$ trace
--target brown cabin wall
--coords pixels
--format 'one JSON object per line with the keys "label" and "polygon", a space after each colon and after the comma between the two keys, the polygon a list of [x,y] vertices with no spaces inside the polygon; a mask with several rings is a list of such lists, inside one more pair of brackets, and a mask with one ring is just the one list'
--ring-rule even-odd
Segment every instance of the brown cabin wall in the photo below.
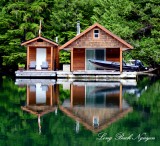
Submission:
{"label": "brown cabin wall", "polygon": [[32,47],[29,47],[29,62],[34,61],[36,61],[36,48]]}
{"label": "brown cabin wall", "polygon": [[51,65],[51,50],[49,46],[48,48],[46,48],[47,53],[46,60],[48,62],[49,68],[48,70],[52,70]]}
{"label": "brown cabin wall", "polygon": [[[83,48],[79,49],[81,48],[74,48],[73,51],[73,69],[74,71],[79,70],[85,70],[85,49]],[[106,48],[106,61],[109,61],[120,62],[120,48]]]}
{"label": "brown cabin wall", "polygon": [[54,70],[54,66],[54,65],[56,61],[56,68],[55,69],[58,69],[59,67],[59,60],[58,47],[53,48],[53,56],[52,54],[53,58],[53,62],[52,60],[53,65],[51,69],[51,47],[31,47],[30,45],[29,50],[29,60],[28,64],[32,61],[36,61],[36,48],[46,48],[47,49],[47,53],[46,60],[47,61],[49,65],[49,69],[47,70]]}
{"label": "brown cabin wall", "polygon": [[108,101],[108,103],[111,103],[115,105],[120,106],[119,104],[120,100],[120,95],[119,94],[121,93],[114,93],[106,96],[106,105]]}
{"label": "brown cabin wall", "polygon": [[33,105],[36,104],[36,92],[29,92],[29,97],[27,97],[29,100],[29,105]]}
{"label": "brown cabin wall", "polygon": [[54,69],[54,63],[56,66],[56,70],[60,69],[59,68],[59,52],[58,47],[57,47],[53,49],[53,71]]}
{"label": "brown cabin wall", "polygon": [[76,104],[80,105],[78,104],[83,105],[85,104],[85,86],[77,86],[73,85],[73,105],[78,105]]}
{"label": "brown cabin wall", "polygon": [[81,48],[83,49],[79,49],[75,48],[73,50],[73,70],[85,70],[85,49]]}
{"label": "brown cabin wall", "polygon": [[56,85],[52,86],[53,98],[53,105],[57,105],[59,101],[59,85],[58,84],[54,84]]}
{"label": "brown cabin wall", "polygon": [[120,62],[120,48],[113,48],[111,49],[107,48],[106,51],[106,61],[109,61]]}
{"label": "brown cabin wall", "polygon": [[51,104],[51,100],[49,100],[53,97],[52,96],[51,90],[52,86],[51,84],[48,88],[48,91],[46,93],[46,104],[49,105]]}
{"label": "brown cabin wall", "polygon": [[[93,121],[93,117],[95,117],[95,116],[99,118],[99,123],[100,125],[106,123],[106,120],[108,120],[114,117],[112,116],[115,115],[119,113],[120,112],[119,109],[119,99],[120,101],[119,93],[115,93],[117,94],[111,94],[111,95],[106,97],[107,101],[106,99],[106,104],[110,102],[114,103],[114,105],[117,105],[113,108],[108,108],[110,107],[106,108],[107,107],[101,108],[92,107],[90,108],[80,108],[76,109],[75,107],[74,112],[77,116],[79,116],[84,121],[90,125],[94,124],[92,123]],[[77,96],[75,96],[73,97],[74,105],[76,105],[75,102],[75,98],[77,102],[78,101]],[[74,88],[72,89],[75,89],[75,85]],[[85,97],[84,95],[83,97]]]}
{"label": "brown cabin wall", "polygon": [[[31,91],[30,92],[30,88],[27,88],[27,90],[29,90],[28,92],[29,94],[28,93],[29,97],[27,97],[29,100],[29,105],[36,105],[36,91]],[[50,99],[52,98],[53,94],[52,95],[51,90],[52,86],[51,85],[48,87],[48,91],[46,93],[46,105],[50,105],[51,100]]]}

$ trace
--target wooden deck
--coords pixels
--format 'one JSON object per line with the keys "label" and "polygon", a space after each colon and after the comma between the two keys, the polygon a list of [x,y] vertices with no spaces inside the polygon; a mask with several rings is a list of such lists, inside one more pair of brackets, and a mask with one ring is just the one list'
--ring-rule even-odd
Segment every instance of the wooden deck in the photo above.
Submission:
{"label": "wooden deck", "polygon": [[26,85],[32,85],[38,83],[42,83],[44,85],[52,85],[56,84],[56,80],[54,79],[33,79],[19,78],[21,79],[16,79],[15,84],[18,85],[23,85],[21,86]]}
{"label": "wooden deck", "polygon": [[91,70],[89,71],[77,71],[69,72],[57,71],[57,78],[69,78],[73,79],[71,78],[76,79],[113,79],[128,78],[136,78],[137,73],[135,72],[125,72],[121,73],[116,71],[112,71],[96,70]]}
{"label": "wooden deck", "polygon": [[23,71],[16,71],[15,74],[17,78],[63,78],[80,79],[130,79],[134,78],[135,79],[137,75],[137,72],[125,72],[121,73],[117,71],[110,71],[98,70],[80,71],[67,72],[63,71],[30,71],[27,70]]}
{"label": "wooden deck", "polygon": [[40,70],[42,71],[30,70],[25,70],[23,71],[16,71],[15,73],[16,77],[23,78],[44,78],[48,77],[52,78],[56,78],[56,72],[54,71],[46,71]]}

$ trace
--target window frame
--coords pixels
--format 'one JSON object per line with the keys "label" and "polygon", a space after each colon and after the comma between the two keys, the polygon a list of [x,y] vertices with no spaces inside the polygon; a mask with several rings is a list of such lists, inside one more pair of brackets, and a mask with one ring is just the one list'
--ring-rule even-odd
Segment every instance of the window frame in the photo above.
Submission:
{"label": "window frame", "polygon": [[[93,30],[93,38],[95,39],[99,39],[100,37],[100,30],[96,28],[96,29]],[[96,30],[98,30],[98,33],[95,33]],[[95,35],[98,35],[98,37],[95,37]]]}

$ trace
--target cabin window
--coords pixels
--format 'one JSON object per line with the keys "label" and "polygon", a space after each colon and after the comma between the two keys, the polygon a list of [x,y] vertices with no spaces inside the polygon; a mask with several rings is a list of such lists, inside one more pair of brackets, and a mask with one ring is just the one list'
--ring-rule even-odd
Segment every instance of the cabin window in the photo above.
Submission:
{"label": "cabin window", "polygon": [[94,31],[94,38],[99,38],[99,31],[100,30],[96,29]]}
{"label": "cabin window", "polygon": [[99,124],[99,117],[95,116],[93,116],[93,124],[94,128],[98,128]]}

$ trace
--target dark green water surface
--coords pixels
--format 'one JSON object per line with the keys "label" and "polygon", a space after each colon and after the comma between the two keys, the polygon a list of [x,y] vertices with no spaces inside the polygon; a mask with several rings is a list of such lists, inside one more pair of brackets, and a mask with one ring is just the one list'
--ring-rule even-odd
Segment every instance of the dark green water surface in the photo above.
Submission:
{"label": "dark green water surface", "polygon": [[[57,109],[52,112],[47,112],[41,116],[40,126],[38,120],[38,116],[33,113],[22,110],[22,107],[26,106],[27,102],[27,86],[31,91],[31,85],[35,83],[23,83],[23,79],[21,84],[16,82],[16,80],[3,76],[0,80],[0,146],[39,146],[41,145],[48,146],[113,146],[160,146],[160,80],[154,78],[144,77],[138,80],[135,85],[124,85],[122,86],[120,82],[108,82],[110,83],[105,82],[97,84],[97,82],[88,83],[78,82],[73,86],[78,88],[81,87],[86,90],[84,94],[80,90],[70,93],[71,87],[70,83],[66,83],[63,86],[60,82],[56,87],[56,80],[51,86],[51,83],[46,83],[47,85],[52,87],[52,92],[55,90],[59,101],[56,105]],[[110,124],[98,132],[94,132],[94,130],[87,129],[81,120],[87,123],[87,117],[84,110],[84,115],[79,115],[78,119],[75,119],[64,112],[58,107],[62,106],[68,109],[67,105],[68,100],[70,105],[72,103],[70,98],[73,93],[75,96],[79,97],[80,93],[85,96],[85,102],[83,97],[82,97],[78,98],[76,103],[73,102],[73,107],[79,110],[73,111],[76,118],[79,112],[87,108],[87,115],[95,109],[101,114],[108,108],[109,110],[119,108],[119,99],[118,102],[118,107],[116,101],[109,98],[119,95],[122,88],[122,95],[125,102],[121,110],[128,108],[133,109],[129,113],[116,119],[116,114],[107,119],[107,113],[102,116],[105,120],[105,124],[110,121]],[[79,126],[75,123],[79,120]],[[92,123],[92,119],[90,126],[93,127]],[[115,87],[111,86],[115,84]],[[68,86],[65,89],[64,86]],[[38,90],[34,91],[38,93]],[[73,110],[72,106],[70,110]],[[58,88],[56,92],[56,88]],[[95,128],[95,130],[99,128]]]}

